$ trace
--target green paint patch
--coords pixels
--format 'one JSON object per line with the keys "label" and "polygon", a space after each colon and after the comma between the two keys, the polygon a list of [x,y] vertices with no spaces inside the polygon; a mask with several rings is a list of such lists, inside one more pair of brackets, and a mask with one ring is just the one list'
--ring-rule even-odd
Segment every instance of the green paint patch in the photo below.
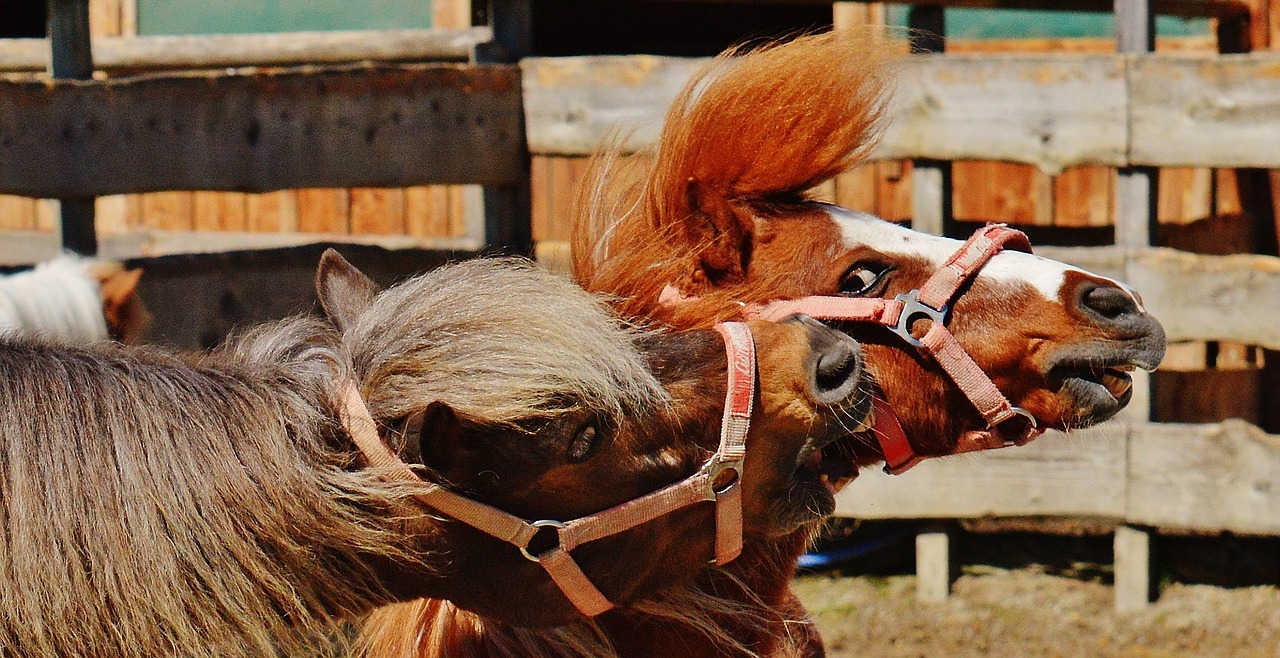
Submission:
{"label": "green paint patch", "polygon": [[432,5],[431,0],[367,0],[358,3],[347,0],[274,0],[266,3],[260,0],[138,0],[138,29],[140,34],[148,35],[249,33],[384,29],[407,29],[431,27]]}

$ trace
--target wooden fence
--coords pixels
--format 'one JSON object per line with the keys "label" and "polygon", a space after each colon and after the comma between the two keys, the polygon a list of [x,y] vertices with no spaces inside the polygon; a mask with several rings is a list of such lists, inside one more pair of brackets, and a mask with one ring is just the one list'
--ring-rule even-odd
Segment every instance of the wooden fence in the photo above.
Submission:
{"label": "wooden fence", "polygon": [[[455,64],[323,65],[268,72],[243,69],[33,84],[28,73],[0,77],[0,193],[76,196],[160,189],[274,190],[311,185],[398,185],[467,182],[509,186],[527,176],[528,155],[575,156],[588,154],[607,131],[621,124],[638,128],[633,143],[643,146],[655,137],[666,107],[699,60],[633,56],[521,60],[520,66]],[[1127,170],[1116,187],[1117,246],[1040,250],[1048,255],[1132,282],[1175,341],[1221,340],[1279,349],[1280,258],[1265,256],[1204,256],[1151,247],[1149,180],[1126,175],[1150,166],[1280,168],[1280,54],[1225,56],[1120,55],[1100,56],[918,56],[903,62],[890,116],[892,123],[872,158],[940,161],[967,159],[1019,161],[1053,173],[1075,165],[1107,165]],[[839,513],[867,518],[959,518],[1055,515],[1102,517],[1124,525],[1117,537],[1117,554],[1140,556],[1117,566],[1117,582],[1129,581],[1145,561],[1145,527],[1280,535],[1280,439],[1238,422],[1190,426],[1147,423],[1142,386],[1129,417],[1074,436],[1049,435],[1028,447],[931,462],[898,479],[869,474],[840,497]],[[911,186],[917,228],[941,231],[946,191],[925,166]],[[207,100],[199,111],[186,106],[192,93]],[[52,175],[73,160],[82,173]],[[135,59],[123,69],[152,68]],[[93,162],[75,161],[84,152],[94,152]],[[192,244],[173,238],[177,252]]]}

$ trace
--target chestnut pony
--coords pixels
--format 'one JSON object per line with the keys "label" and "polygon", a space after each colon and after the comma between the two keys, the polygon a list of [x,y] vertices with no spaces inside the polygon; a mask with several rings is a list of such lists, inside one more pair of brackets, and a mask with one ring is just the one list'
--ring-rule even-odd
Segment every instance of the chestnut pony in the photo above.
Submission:
{"label": "chestnut pony", "polygon": [[[588,290],[614,296],[623,315],[688,328],[740,316],[744,309],[784,299],[887,307],[884,301],[913,296],[962,249],[958,241],[915,232],[866,214],[811,200],[808,191],[858,162],[870,150],[881,121],[888,84],[885,45],[862,35],[829,33],[717,58],[690,81],[670,110],[655,153],[623,161],[616,148],[597,159],[585,187],[573,243],[574,277]],[[955,258],[971,267],[953,284],[933,320],[917,321],[911,339],[946,332],[993,386],[1023,416],[1004,429],[1026,439],[1041,430],[1082,428],[1113,417],[1131,398],[1131,369],[1152,369],[1161,361],[1165,346],[1164,331],[1127,286],[1064,264],[996,246],[980,259]],[[900,472],[919,458],[952,454],[976,447],[966,437],[1000,435],[941,366],[942,362],[875,322],[841,320],[837,312],[825,317],[862,344],[871,376],[886,403],[876,416],[898,421],[900,441],[890,465]],[[751,544],[742,559],[726,568],[743,581],[771,623],[752,625],[726,621],[756,655],[821,655],[821,640],[814,633],[787,634],[787,620],[804,620],[802,608],[787,588],[795,559],[806,546],[807,529]],[[623,655],[738,655],[678,627],[621,623],[609,627]],[[886,460],[888,431],[855,434],[828,447],[821,466],[837,488],[851,480],[859,467]],[[1022,238],[1003,229],[988,229],[976,244],[998,241],[1029,251]],[[830,513],[835,502],[828,496],[822,509]],[[1039,428],[1016,425],[1032,417]]]}
{"label": "chestnut pony", "polygon": [[[519,261],[476,261],[450,266],[383,290],[332,251],[322,259],[316,285],[327,319],[299,317],[257,327],[210,354],[184,355],[107,343],[75,346],[20,335],[0,338],[0,654],[25,658],[77,656],[294,656],[328,642],[333,622],[392,602],[444,595],[477,610],[521,623],[555,623],[579,616],[541,568],[507,545],[420,503],[447,490],[528,518],[568,519],[611,507],[688,475],[716,448],[727,385],[725,345],[717,331],[635,332],[574,284]],[[860,389],[861,359],[853,340],[808,319],[750,323],[763,368],[749,451],[740,470],[743,526],[781,533],[809,522],[820,486],[815,472],[798,479],[794,466],[866,418],[868,403]],[[618,604],[646,596],[672,577],[700,570],[713,553],[715,509],[701,502],[580,548],[573,556],[591,581]],[[375,435],[415,469],[407,481],[358,443],[361,413]]]}

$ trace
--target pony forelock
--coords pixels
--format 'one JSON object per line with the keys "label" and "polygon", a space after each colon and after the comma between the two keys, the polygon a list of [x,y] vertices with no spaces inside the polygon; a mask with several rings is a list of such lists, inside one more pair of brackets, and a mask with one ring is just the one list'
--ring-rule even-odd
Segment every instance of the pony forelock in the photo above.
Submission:
{"label": "pony forelock", "polygon": [[568,280],[518,258],[466,260],[425,274],[382,292],[343,337],[375,418],[401,417],[434,401],[444,402],[465,413],[498,423],[515,423],[524,419],[552,416],[569,410],[588,410],[618,418],[668,404],[667,393],[651,373],[635,342],[643,331],[620,320],[599,300]]}

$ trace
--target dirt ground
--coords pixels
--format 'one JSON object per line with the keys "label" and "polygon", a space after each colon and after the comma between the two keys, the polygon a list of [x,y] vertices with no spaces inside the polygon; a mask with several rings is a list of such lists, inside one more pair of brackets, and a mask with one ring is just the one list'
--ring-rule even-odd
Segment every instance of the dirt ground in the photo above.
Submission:
{"label": "dirt ground", "polygon": [[[981,545],[958,551],[963,565],[948,603],[920,604],[914,600],[915,576],[902,573],[901,562],[876,575],[858,574],[859,567],[800,575],[794,585],[820,627],[832,658],[1035,657],[1165,658],[1178,657],[1234,658],[1280,657],[1280,594],[1273,567],[1280,557],[1274,542],[1207,541],[1167,540],[1160,599],[1144,611],[1118,616],[1112,609],[1108,538],[992,538],[972,539]],[[904,562],[912,560],[908,546]]]}

